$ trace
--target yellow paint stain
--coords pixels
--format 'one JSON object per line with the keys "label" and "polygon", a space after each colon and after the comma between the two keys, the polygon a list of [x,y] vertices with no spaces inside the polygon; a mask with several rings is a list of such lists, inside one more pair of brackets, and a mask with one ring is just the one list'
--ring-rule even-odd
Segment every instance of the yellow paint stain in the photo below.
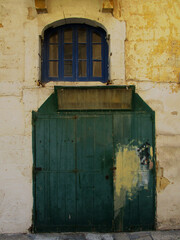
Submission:
{"label": "yellow paint stain", "polygon": [[164,190],[170,183],[170,182],[167,178],[163,177],[157,177],[157,179],[156,188],[158,193]]}
{"label": "yellow paint stain", "polygon": [[119,150],[116,154],[116,170],[115,191],[115,203],[114,201],[115,207],[115,213],[119,209],[124,206],[126,195],[131,199],[136,192],[139,179],[140,163],[139,157],[137,155],[135,148],[131,150],[127,147],[124,148],[119,148]]}
{"label": "yellow paint stain", "polygon": [[[125,203],[127,196],[130,200],[135,197],[138,191],[139,187],[143,187],[144,189],[148,189],[149,177],[149,173],[147,170],[153,169],[153,149],[154,148],[150,147],[150,160],[149,169],[147,165],[141,165],[140,163],[140,159],[137,153],[137,146],[125,146],[123,147],[119,147],[117,152],[116,153],[116,175],[114,181],[115,192],[114,201],[115,213],[115,217],[118,215],[119,209],[123,207]],[[139,146],[141,146],[143,142],[138,142]]]}
{"label": "yellow paint stain", "polygon": [[164,176],[164,169],[158,165],[160,164],[157,162],[156,165],[156,170],[157,174],[156,181],[156,189],[158,193],[162,192],[170,183],[170,181],[165,177]]}

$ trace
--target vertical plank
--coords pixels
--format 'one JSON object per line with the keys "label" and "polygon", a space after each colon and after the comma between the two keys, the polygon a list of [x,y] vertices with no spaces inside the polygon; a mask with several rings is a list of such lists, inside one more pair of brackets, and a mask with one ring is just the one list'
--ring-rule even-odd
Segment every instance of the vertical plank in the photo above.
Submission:
{"label": "vertical plank", "polygon": [[60,228],[65,229],[69,226],[75,225],[76,215],[76,207],[75,184],[75,175],[73,171],[75,167],[75,141],[74,120],[71,118],[47,118],[45,119],[39,119],[36,124],[36,167],[42,167],[42,171],[36,174],[36,207],[37,215],[36,228],[40,231],[59,231]]}
{"label": "vertical plank", "polygon": [[93,204],[94,206],[93,200],[94,176],[93,172],[94,166],[94,118],[89,119],[88,117],[82,117],[78,117],[77,121],[76,134],[76,154],[78,174],[77,175],[77,226],[81,226],[82,229],[93,225]]}
{"label": "vertical plank", "polygon": [[77,182],[77,195],[78,199],[77,204],[77,223],[85,229],[88,230],[95,230],[106,231],[112,229],[113,207],[113,198],[112,169],[111,171],[113,160],[112,158],[113,154],[112,131],[112,116],[98,115],[81,116],[77,121],[77,167],[79,171]]}

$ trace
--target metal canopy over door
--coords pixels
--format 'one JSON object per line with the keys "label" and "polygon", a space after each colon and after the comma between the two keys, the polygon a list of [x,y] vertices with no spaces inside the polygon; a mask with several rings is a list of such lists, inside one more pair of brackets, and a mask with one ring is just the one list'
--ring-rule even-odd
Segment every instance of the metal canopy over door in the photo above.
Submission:
{"label": "metal canopy over door", "polygon": [[53,117],[49,115],[43,116],[39,116],[36,121],[35,136],[36,134],[36,190],[36,199],[35,203],[36,213],[36,231],[52,231],[56,232],[63,231],[112,231],[113,207],[112,159],[113,155],[112,126],[112,116],[94,115],[83,114],[85,115],[78,115],[60,116]]}
{"label": "metal canopy over door", "polygon": [[154,113],[143,101],[138,94],[134,94],[132,109],[128,110],[117,110],[65,111],[57,112],[57,95],[53,93],[37,112],[33,112],[34,179],[34,231],[41,232],[82,231],[123,231],[150,230],[154,229],[155,221],[155,152]]}

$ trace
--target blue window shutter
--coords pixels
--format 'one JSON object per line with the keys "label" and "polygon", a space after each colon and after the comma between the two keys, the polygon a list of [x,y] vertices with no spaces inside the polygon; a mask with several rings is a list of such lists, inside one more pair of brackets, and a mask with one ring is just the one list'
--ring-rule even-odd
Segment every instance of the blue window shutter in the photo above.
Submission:
{"label": "blue window shutter", "polygon": [[[42,74],[42,82],[57,81],[71,81],[75,82],[86,81],[94,81],[107,82],[108,78],[108,45],[106,41],[106,33],[103,29],[94,27],[84,24],[68,24],[59,27],[47,29],[44,35],[43,53]],[[86,42],[78,42],[78,30],[83,28],[86,32]],[[50,59],[49,50],[51,46],[52,50],[54,45],[59,46],[55,48],[57,48],[58,54],[58,59]],[[72,42],[64,42],[64,32],[68,29],[72,29]],[[58,35],[58,43],[50,43],[50,38],[56,31]],[[93,33],[95,33],[100,37],[101,41],[93,43]],[[98,49],[101,49],[101,57],[93,58],[93,47],[95,53],[99,51]],[[64,51],[69,55],[70,51],[72,45],[72,58],[64,57]],[[86,54],[81,59],[79,52],[81,47],[82,52],[86,50]],[[72,75],[71,72],[71,62],[72,64]],[[51,66],[51,75],[50,72],[50,64]],[[81,77],[79,71],[79,70],[81,70]],[[94,72],[92,71],[94,66]],[[80,66],[77,64],[81,64]]]}

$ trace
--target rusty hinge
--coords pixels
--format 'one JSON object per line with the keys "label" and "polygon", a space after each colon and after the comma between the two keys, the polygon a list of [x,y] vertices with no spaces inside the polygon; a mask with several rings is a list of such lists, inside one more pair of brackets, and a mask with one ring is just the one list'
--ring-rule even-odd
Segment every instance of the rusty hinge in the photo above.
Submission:
{"label": "rusty hinge", "polygon": [[111,169],[110,167],[110,170],[115,171],[116,169],[116,167],[112,167]]}
{"label": "rusty hinge", "polygon": [[42,171],[42,168],[40,167],[34,167],[33,170],[34,174],[35,173]]}

